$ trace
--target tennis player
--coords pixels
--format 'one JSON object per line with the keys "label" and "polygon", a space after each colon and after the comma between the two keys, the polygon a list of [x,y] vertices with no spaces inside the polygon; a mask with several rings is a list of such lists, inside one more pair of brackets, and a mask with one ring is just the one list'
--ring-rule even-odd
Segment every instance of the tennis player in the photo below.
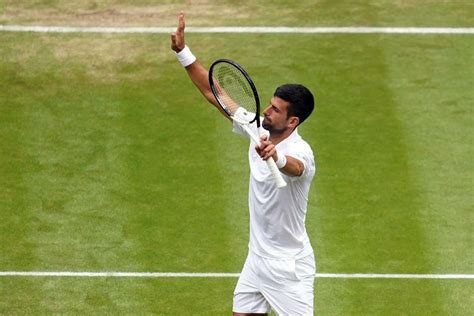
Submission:
{"label": "tennis player", "polygon": [[[311,113],[314,107],[313,95],[307,88],[298,84],[286,84],[277,88],[268,106],[263,112],[262,126],[264,134],[258,147],[251,140],[248,154],[250,167],[249,202],[250,228],[249,252],[234,292],[233,305],[233,315],[266,315],[273,309],[278,315],[313,315],[315,260],[313,250],[305,228],[308,194],[315,171],[315,163],[313,153],[310,147],[300,136],[297,128]],[[207,100],[227,116],[218,104],[210,88],[208,80],[208,72],[197,60],[185,43],[184,37],[185,23],[184,14],[180,13],[177,30],[171,36],[171,46],[180,62],[185,68],[190,78]],[[284,188],[278,189],[265,162],[269,157],[273,157],[287,184]],[[248,136],[238,123],[233,123],[233,131],[244,136]]]}

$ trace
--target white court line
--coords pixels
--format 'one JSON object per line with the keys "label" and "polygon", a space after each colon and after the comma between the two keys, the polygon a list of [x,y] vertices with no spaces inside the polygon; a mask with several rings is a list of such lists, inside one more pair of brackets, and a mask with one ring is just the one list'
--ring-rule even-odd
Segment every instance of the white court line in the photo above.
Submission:
{"label": "white court line", "polygon": [[[14,277],[12,276],[33,277],[118,277],[141,278],[235,278],[239,277],[240,273],[198,273],[176,272],[74,272],[66,271],[62,272],[34,271],[0,271],[0,277]],[[315,278],[331,278],[354,279],[474,279],[474,274],[369,274],[357,273],[353,274],[335,273],[317,273]]]}
{"label": "white court line", "polygon": [[[185,32],[192,33],[301,33],[316,34],[314,33],[327,34],[350,33],[357,34],[378,33],[385,34],[474,34],[474,27],[446,27],[442,28],[438,27],[285,27],[281,26],[277,27],[264,26],[260,27],[240,27],[230,26],[228,27],[187,27]],[[84,27],[62,26],[43,26],[11,25],[0,25],[0,31],[23,32],[38,32],[45,33],[49,32],[58,33],[147,33],[168,34],[175,31],[175,27]]]}

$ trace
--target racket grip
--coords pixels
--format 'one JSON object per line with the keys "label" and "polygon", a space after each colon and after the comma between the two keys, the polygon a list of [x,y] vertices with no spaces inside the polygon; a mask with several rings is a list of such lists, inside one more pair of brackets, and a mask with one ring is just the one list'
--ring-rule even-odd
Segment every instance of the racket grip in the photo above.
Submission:
{"label": "racket grip", "polygon": [[[271,172],[278,188],[281,188],[286,187],[287,184],[283,178],[273,158],[271,156],[270,158],[266,160],[267,165]],[[256,144],[260,145],[260,138],[246,125],[241,124],[242,127],[253,140]]]}
{"label": "racket grip", "polygon": [[268,166],[273,176],[275,181],[278,188],[282,188],[286,186],[287,184],[283,178],[273,158],[271,157],[267,160],[266,161]]}

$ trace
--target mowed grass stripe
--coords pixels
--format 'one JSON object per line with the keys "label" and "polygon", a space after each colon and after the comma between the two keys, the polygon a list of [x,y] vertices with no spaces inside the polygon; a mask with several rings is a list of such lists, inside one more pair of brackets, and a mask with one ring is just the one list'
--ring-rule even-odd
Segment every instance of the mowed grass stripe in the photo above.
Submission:
{"label": "mowed grass stripe", "polygon": [[[472,264],[465,252],[472,243],[472,226],[474,222],[472,211],[474,204],[474,184],[473,180],[474,168],[474,116],[472,112],[474,101],[474,92],[471,88],[474,84],[474,55],[466,53],[474,48],[474,39],[445,38],[441,41],[435,37],[427,37],[422,40],[398,39],[387,41],[386,57],[391,66],[388,74],[392,82],[391,89],[396,92],[397,102],[397,113],[404,127],[411,168],[416,172],[418,181],[415,189],[424,202],[421,208],[424,228],[429,231],[435,271],[445,271],[472,272]],[[402,46],[401,42],[410,41],[410,45]]]}
{"label": "mowed grass stripe", "polygon": [[[28,199],[27,214],[24,220],[28,231],[27,243],[32,245],[32,253],[26,258],[36,266],[86,266],[91,264],[101,267],[101,260],[108,258],[118,233],[116,220],[120,217],[118,209],[113,209],[113,216],[110,212],[113,207],[105,191],[114,186],[108,180],[114,177],[114,163],[110,146],[110,138],[114,131],[109,124],[96,124],[102,115],[109,115],[108,111],[87,108],[91,104],[102,106],[100,98],[94,95],[91,82],[84,82],[88,89],[80,88],[77,76],[81,76],[81,70],[74,67],[74,63],[58,63],[59,57],[55,46],[54,39],[46,37],[22,37],[33,48],[38,48],[35,54],[25,49],[26,55],[19,54],[15,56],[23,70],[17,73],[27,84],[18,95],[29,95],[31,99],[23,102],[22,121],[25,133],[23,140],[29,144],[25,148],[29,158],[20,168],[28,170],[24,175],[28,190],[27,194],[17,196]],[[97,169],[110,173],[108,177],[104,177]],[[88,90],[86,96],[80,92]]]}
{"label": "mowed grass stripe", "polygon": [[[410,40],[401,38],[387,43],[386,57],[391,66],[388,74],[392,81],[391,88],[397,91],[397,113],[403,125],[407,144],[410,165],[416,176],[417,182],[414,188],[423,202],[419,207],[420,219],[427,236],[427,249],[430,249],[433,272],[454,271],[461,273],[473,271],[471,246],[473,239],[472,229],[474,222],[472,211],[474,207],[474,117],[472,111],[474,100],[474,92],[471,88],[474,84],[474,57],[468,52],[474,50],[474,40],[469,38],[462,39],[448,38],[441,41],[435,37],[428,37],[422,40],[410,41],[410,45],[403,46],[400,42]],[[457,304],[459,292],[453,287],[440,287],[446,310],[453,314],[462,314],[472,303]],[[465,286],[473,290],[473,284]]]}
{"label": "mowed grass stripe", "polygon": [[[27,188],[24,177],[24,173],[28,172],[24,166],[24,162],[30,158],[25,151],[29,144],[23,139],[25,132],[25,126],[23,118],[24,105],[15,94],[21,96],[23,92],[11,82],[18,83],[22,81],[17,74],[15,67],[15,60],[12,56],[14,52],[10,49],[9,45],[1,45],[0,52],[4,59],[0,68],[0,85],[10,89],[0,89],[0,132],[1,136],[0,157],[0,192],[1,210],[4,215],[0,225],[1,238],[5,241],[0,243],[0,252],[5,255],[0,256],[0,266],[5,267],[14,267],[19,262],[23,262],[26,269],[34,266],[31,261],[27,259],[30,249],[26,239],[28,223],[25,223],[25,218],[28,218],[28,204],[26,200]],[[26,247],[13,247],[18,242]]]}
{"label": "mowed grass stripe", "polygon": [[[8,36],[7,39],[1,35],[3,45],[0,45],[0,54],[2,58],[0,62],[0,172],[0,211],[1,215],[0,228],[0,266],[4,269],[16,269],[20,267],[31,269],[35,267],[36,260],[32,256],[35,246],[28,237],[34,215],[30,213],[29,202],[27,198],[29,187],[25,175],[35,169],[34,165],[24,165],[30,158],[27,148],[31,144],[24,138],[28,133],[24,119],[25,108],[24,101],[30,99],[24,89],[29,83],[20,75],[23,65],[18,62],[14,43],[22,42]],[[10,304],[6,302],[12,300],[14,305],[20,302],[28,302],[33,305],[40,304],[40,301],[30,298],[30,292],[42,293],[42,285],[29,279],[22,279],[15,282],[15,288],[23,290],[16,294],[14,299],[10,299],[12,287],[5,286],[5,282],[1,281],[0,296],[7,299],[0,300],[0,313],[11,313]]]}
{"label": "mowed grass stripe", "polygon": [[[319,131],[320,153],[320,164],[326,167],[318,185],[319,205],[322,210],[320,220],[324,243],[322,257],[330,256],[334,263],[326,262],[325,269],[344,261],[346,271],[354,272],[373,271],[382,272],[425,273],[433,269],[427,233],[420,222],[419,206],[421,202],[416,194],[414,184],[417,180],[408,160],[403,128],[395,110],[397,106],[395,92],[390,89],[391,82],[387,78],[388,69],[383,38],[376,36],[369,38],[358,37],[339,40],[343,46],[329,42],[329,46],[316,49],[321,56],[332,56],[327,66],[312,62],[324,68],[322,76],[328,83],[328,87],[337,87],[322,92],[327,98],[327,104],[333,105],[322,109],[324,118],[333,117],[338,120],[321,120],[315,129]],[[338,313],[348,315],[359,302],[357,297],[351,296],[352,304],[340,305]],[[435,287],[426,289],[434,300],[443,302],[441,292]],[[403,297],[397,296],[391,299],[401,306],[405,303]],[[422,308],[412,311],[424,312]],[[349,298],[339,297],[343,301]]]}

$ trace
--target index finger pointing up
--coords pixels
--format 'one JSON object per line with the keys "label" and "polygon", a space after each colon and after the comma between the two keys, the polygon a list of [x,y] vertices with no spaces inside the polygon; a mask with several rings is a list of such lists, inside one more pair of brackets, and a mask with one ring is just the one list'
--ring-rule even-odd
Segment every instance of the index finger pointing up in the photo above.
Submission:
{"label": "index finger pointing up", "polygon": [[178,27],[177,31],[180,32],[184,32],[185,27],[185,23],[184,14],[185,13],[181,12],[178,17]]}

